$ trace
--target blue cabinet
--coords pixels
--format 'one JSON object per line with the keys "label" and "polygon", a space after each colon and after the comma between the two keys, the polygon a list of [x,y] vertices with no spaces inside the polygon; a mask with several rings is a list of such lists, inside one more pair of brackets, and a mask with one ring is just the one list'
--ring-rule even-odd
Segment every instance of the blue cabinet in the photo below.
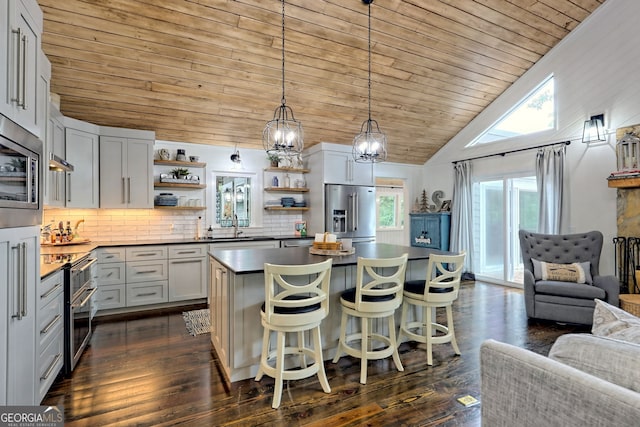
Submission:
{"label": "blue cabinet", "polygon": [[442,212],[440,213],[414,213],[410,214],[410,242],[411,246],[439,249],[445,251],[449,251],[450,219],[450,212]]}

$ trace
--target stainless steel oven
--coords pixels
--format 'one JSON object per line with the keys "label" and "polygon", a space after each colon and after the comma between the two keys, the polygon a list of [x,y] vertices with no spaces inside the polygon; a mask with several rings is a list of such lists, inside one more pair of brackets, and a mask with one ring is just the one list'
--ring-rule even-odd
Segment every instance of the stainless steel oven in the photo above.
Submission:
{"label": "stainless steel oven", "polygon": [[87,254],[69,264],[65,268],[65,357],[64,370],[67,375],[73,370],[89,342],[93,331],[92,326],[92,297],[97,290],[92,281],[91,267],[97,260]]}
{"label": "stainless steel oven", "polygon": [[0,114],[0,228],[18,227],[41,224],[42,211],[42,196],[40,190],[40,162],[43,151],[43,144],[39,139],[4,116]]}

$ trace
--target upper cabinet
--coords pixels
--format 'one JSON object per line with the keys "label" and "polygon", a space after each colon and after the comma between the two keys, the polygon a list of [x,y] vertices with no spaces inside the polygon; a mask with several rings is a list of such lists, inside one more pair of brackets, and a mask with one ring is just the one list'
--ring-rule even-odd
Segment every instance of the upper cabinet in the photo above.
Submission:
{"label": "upper cabinet", "polygon": [[353,160],[351,147],[336,144],[320,143],[310,148],[306,155],[306,164],[315,166],[312,169],[317,169],[316,165],[322,165],[322,182],[332,184],[369,185],[374,185],[374,174],[371,164],[357,163]]}
{"label": "upper cabinet", "polygon": [[46,131],[45,148],[45,158],[43,162],[44,178],[43,188],[44,204],[47,207],[65,207],[65,173],[58,171],[49,169],[48,160],[54,155],[62,159],[65,157],[65,129],[62,115],[56,106],[50,104]]}
{"label": "upper cabinet", "polygon": [[153,184],[153,145],[155,138],[155,132],[103,127],[100,139],[100,208],[153,208],[154,189]]}
{"label": "upper cabinet", "polygon": [[98,208],[100,203],[98,178],[99,164],[99,126],[65,117],[65,158],[75,169],[71,172],[66,172],[66,189],[65,206],[69,208]]}
{"label": "upper cabinet", "polygon": [[43,138],[45,123],[40,120],[44,117],[39,113],[38,104],[43,105],[42,100],[49,93],[41,93],[42,87],[40,83],[42,69],[41,58],[41,37],[43,22],[43,16],[36,0],[10,0],[2,2],[0,14],[0,67],[7,76],[0,81],[0,112],[37,136]]}

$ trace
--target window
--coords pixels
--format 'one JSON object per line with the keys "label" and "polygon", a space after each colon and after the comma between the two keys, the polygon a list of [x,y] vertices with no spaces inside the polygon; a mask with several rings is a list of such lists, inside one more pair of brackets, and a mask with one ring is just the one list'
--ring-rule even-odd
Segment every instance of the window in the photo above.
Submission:
{"label": "window", "polygon": [[401,187],[381,187],[379,185],[376,189],[376,202],[377,228],[386,230],[393,229],[402,229],[404,226],[404,189]]}
{"label": "window", "polygon": [[555,92],[553,75],[543,82],[508,112],[496,123],[482,134],[471,142],[469,146],[494,142],[505,139],[534,133],[555,128],[555,107],[554,96]]}

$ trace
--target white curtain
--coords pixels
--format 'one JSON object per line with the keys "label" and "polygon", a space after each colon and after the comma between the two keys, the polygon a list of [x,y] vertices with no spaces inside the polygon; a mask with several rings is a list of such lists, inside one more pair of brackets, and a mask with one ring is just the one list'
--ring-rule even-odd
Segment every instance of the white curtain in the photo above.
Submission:
{"label": "white curtain", "polygon": [[463,270],[466,273],[473,274],[473,267],[472,220],[472,197],[471,164],[469,161],[457,162],[454,166],[454,185],[452,203],[451,226],[450,251],[455,252],[466,251],[465,266]]}
{"label": "white curtain", "polygon": [[560,148],[550,147],[546,147],[538,150],[536,161],[536,173],[539,201],[539,232],[547,234],[559,234],[561,225],[563,205],[564,169],[566,146],[563,144]]}

